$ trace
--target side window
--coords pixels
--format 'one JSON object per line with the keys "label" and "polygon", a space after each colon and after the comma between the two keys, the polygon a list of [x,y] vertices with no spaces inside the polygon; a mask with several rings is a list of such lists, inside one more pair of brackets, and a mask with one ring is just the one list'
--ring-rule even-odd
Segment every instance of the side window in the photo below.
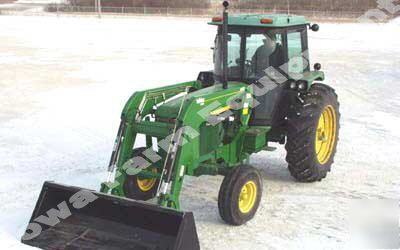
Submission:
{"label": "side window", "polygon": [[288,52],[288,57],[289,61],[288,64],[288,68],[289,74],[292,73],[303,73],[306,65],[304,65],[302,54],[303,51],[301,35],[301,32],[292,32],[287,34]]}
{"label": "side window", "polygon": [[228,35],[228,67],[237,66],[239,65],[240,55],[240,49],[241,39],[240,35],[235,33],[232,33]]}
{"label": "side window", "polygon": [[[236,33],[229,33],[228,36],[227,52],[227,56],[228,76],[231,78],[239,78],[240,76],[241,69],[240,65],[241,55],[240,51],[241,47],[241,36]],[[223,67],[222,48],[222,39],[221,34],[217,34],[215,41],[215,46],[213,54],[214,64],[215,67],[214,70],[215,75],[222,76]]]}
{"label": "side window", "polygon": [[234,33],[230,33],[228,36],[228,52],[227,56],[228,74],[231,78],[239,78],[240,76],[240,69],[241,71],[240,64],[240,58],[241,40],[241,36],[238,34]]}

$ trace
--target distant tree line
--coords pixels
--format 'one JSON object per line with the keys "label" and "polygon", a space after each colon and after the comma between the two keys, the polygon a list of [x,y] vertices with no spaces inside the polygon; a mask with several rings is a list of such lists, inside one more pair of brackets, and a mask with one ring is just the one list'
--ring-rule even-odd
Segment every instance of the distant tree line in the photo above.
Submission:
{"label": "distant tree line", "polygon": [[[377,0],[294,0],[230,0],[230,8],[237,9],[251,9],[255,11],[258,9],[263,10],[276,10],[280,11],[289,9],[292,11],[315,11],[335,13],[336,12],[342,13],[351,12],[365,12],[378,7]],[[167,7],[174,8],[193,8],[206,9],[211,8],[216,9],[221,7],[222,0],[101,0],[102,7],[148,7],[163,8]],[[67,0],[68,5],[77,6],[95,6],[97,0]],[[400,6],[400,0],[388,0],[396,6]],[[383,12],[388,13],[387,10],[380,8]],[[398,17],[399,13],[391,13]]]}
{"label": "distant tree line", "polygon": [[377,7],[377,0],[312,0],[314,1],[306,0],[245,0],[230,0],[231,4],[234,8],[265,9],[274,9],[284,10],[288,9],[288,7],[292,10],[305,10],[328,11],[365,11],[369,9],[373,9]]}
{"label": "distant tree line", "polygon": [[[101,0],[102,6],[107,7],[160,7],[183,8],[210,8],[210,0],[194,0],[196,1],[190,0]],[[69,0],[69,4],[76,6],[94,6],[96,1],[97,0]]]}

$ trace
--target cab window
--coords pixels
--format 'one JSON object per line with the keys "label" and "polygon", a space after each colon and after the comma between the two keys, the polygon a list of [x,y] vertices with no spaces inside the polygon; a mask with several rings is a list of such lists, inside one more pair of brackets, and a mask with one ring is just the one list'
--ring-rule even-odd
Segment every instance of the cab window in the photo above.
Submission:
{"label": "cab window", "polygon": [[300,74],[304,72],[304,70],[307,66],[305,62],[304,63],[303,55],[302,34],[299,30],[295,32],[291,32],[287,34],[288,54],[288,70],[289,74]]}
{"label": "cab window", "polygon": [[241,41],[241,37],[240,35],[235,33],[232,33],[228,35],[228,50],[227,59],[228,71],[228,75],[233,78],[239,78],[240,76],[240,60],[241,62],[240,55]]}

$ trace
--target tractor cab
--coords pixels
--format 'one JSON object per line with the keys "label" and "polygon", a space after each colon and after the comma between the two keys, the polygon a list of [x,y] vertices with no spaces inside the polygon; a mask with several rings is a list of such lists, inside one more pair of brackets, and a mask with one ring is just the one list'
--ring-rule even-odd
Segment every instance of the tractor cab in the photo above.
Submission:
{"label": "tractor cab", "polygon": [[[260,89],[265,89],[259,95],[255,94],[257,101],[261,104],[253,109],[249,125],[260,126],[271,126],[274,130],[282,128],[290,101],[290,90],[290,83],[302,79],[306,73],[310,72],[307,33],[307,28],[310,27],[309,22],[302,16],[275,14],[267,15],[263,14],[257,15],[229,15],[228,19],[226,37],[226,77],[227,81],[236,81],[256,85]],[[213,76],[216,82],[222,82],[224,77],[224,37],[223,18],[215,16],[209,24],[218,26],[213,56],[214,66]],[[278,131],[279,137],[277,141],[282,140],[282,132]],[[319,26],[313,26],[312,30],[317,30]]]}
{"label": "tractor cab", "polygon": [[[292,75],[301,74],[309,70],[308,58],[307,27],[309,24],[304,17],[300,16],[278,15],[230,15],[228,19],[227,56],[228,80],[253,83],[266,75],[265,71],[272,67],[289,78]],[[214,75],[217,81],[221,80],[223,68],[223,60],[222,51],[223,47],[222,26],[222,18],[214,17],[209,24],[214,25],[218,25],[218,31],[215,39],[214,56]]]}

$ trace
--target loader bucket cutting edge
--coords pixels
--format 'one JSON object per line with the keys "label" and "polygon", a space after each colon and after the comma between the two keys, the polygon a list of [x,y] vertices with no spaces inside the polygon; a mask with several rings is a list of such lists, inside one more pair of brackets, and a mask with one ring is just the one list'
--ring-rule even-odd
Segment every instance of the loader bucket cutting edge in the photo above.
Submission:
{"label": "loader bucket cutting edge", "polygon": [[[200,249],[193,214],[189,212],[181,212],[140,201],[122,198],[76,187],[62,185],[51,182],[45,182],[28,226],[26,233],[22,238],[22,243],[44,249],[128,249],[143,250],[152,249],[156,250],[169,249]],[[85,206],[81,205],[86,203],[81,194],[90,194]],[[30,237],[34,233],[32,229],[41,232],[35,237]],[[49,226],[54,221],[59,223]],[[40,224],[41,231],[37,229]]]}

